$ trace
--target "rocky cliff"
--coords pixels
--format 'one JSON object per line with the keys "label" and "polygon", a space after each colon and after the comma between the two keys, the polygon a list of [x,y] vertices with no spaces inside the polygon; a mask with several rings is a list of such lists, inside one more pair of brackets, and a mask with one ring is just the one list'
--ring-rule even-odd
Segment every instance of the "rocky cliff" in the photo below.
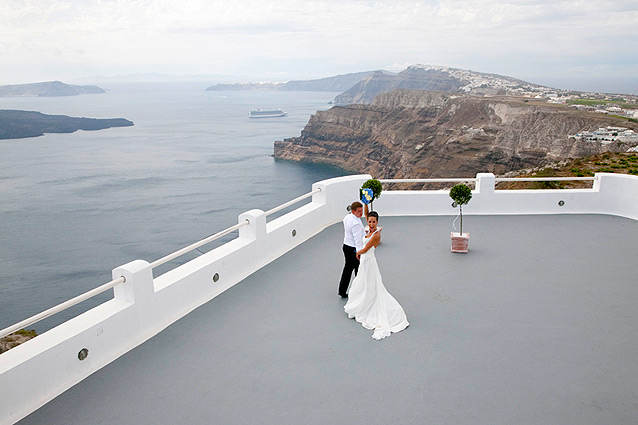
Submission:
{"label": "rocky cliff", "polygon": [[33,330],[22,329],[0,339],[0,354],[13,348],[37,336],[36,332]]}
{"label": "rocky cliff", "polygon": [[493,172],[498,174],[518,169],[534,167],[562,159],[586,156],[605,151],[622,151],[631,146],[615,143],[607,145],[577,140],[568,135],[610,125],[638,129],[638,125],[618,118],[580,111],[568,107],[508,97],[482,97],[413,90],[397,90],[379,96],[369,105],[336,106],[313,115],[299,137],[275,142],[274,149],[275,157],[280,159],[332,164],[352,171],[369,173],[378,178],[470,177],[479,172]]}
{"label": "rocky cliff", "polygon": [[554,90],[546,87],[499,75],[446,67],[426,65],[414,65],[397,74],[383,73],[378,71],[368,76],[335,98],[334,104],[369,103],[380,94],[399,89],[435,91],[453,93],[468,93],[486,95],[509,95],[525,93],[538,94]]}

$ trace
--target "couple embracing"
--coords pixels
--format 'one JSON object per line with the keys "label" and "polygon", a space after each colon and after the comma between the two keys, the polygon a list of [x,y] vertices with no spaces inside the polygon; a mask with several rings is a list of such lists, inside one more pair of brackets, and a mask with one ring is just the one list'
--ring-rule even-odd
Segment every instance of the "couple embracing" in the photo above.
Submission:
{"label": "couple embracing", "polygon": [[[350,207],[350,213],[343,218],[344,230],[344,241],[343,250],[345,258],[345,263],[339,287],[339,295],[344,298],[349,298],[344,308],[349,318],[353,318],[367,329],[374,330],[373,338],[379,340],[404,329],[409,325],[406,315],[403,309],[393,296],[388,292],[383,284],[374,251],[381,241],[381,227],[378,227],[379,217],[377,212],[369,210],[368,205],[363,206],[360,202],[353,202]],[[356,275],[348,293],[348,288],[353,270]],[[368,225],[365,229],[360,219],[364,215]]]}

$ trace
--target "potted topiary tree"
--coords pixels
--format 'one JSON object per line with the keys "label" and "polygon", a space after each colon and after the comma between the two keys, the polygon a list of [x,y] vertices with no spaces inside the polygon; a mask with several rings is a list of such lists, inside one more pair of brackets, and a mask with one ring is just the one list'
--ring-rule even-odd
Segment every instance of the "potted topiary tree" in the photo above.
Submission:
{"label": "potted topiary tree", "polygon": [[363,189],[370,189],[372,192],[372,199],[369,199],[370,203],[370,210],[373,210],[373,201],[381,196],[382,189],[382,184],[376,179],[369,179],[362,185],[360,193],[360,200],[364,196]]}
{"label": "potted topiary tree", "polygon": [[460,226],[460,232],[451,232],[451,238],[452,244],[451,251],[454,253],[467,253],[468,251],[469,233],[463,233],[462,205],[468,204],[472,197],[471,189],[466,184],[460,183],[451,188],[449,196],[454,200],[452,206],[454,207],[459,206]]}

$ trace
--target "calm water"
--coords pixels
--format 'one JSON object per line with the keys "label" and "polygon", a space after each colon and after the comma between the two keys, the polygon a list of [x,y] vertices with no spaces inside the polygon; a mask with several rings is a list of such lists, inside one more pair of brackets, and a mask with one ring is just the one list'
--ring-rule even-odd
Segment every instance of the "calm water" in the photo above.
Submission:
{"label": "calm water", "polygon": [[[101,85],[109,93],[61,98],[0,98],[0,109],[36,110],[44,113],[101,118],[128,118],[136,126],[70,134],[47,134],[43,137],[0,141],[0,329],[111,280],[111,269],[135,259],[152,261],[236,223],[238,214],[253,208],[266,210],[310,191],[312,182],[344,174],[344,170],[323,166],[276,161],[272,157],[274,140],[297,136],[315,111],[325,109],[337,93],[304,92],[205,92],[206,84]],[[110,292],[35,326],[40,331],[110,298]],[[257,108],[280,108],[290,112],[286,118],[248,119],[248,110]],[[196,252],[179,260],[183,262],[200,254]]]}

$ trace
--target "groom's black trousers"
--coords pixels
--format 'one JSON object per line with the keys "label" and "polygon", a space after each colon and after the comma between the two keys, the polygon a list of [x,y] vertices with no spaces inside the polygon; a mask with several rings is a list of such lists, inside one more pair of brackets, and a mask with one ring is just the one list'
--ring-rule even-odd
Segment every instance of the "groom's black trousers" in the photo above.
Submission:
{"label": "groom's black trousers", "polygon": [[353,270],[356,277],[359,265],[359,261],[356,257],[356,248],[343,244],[343,250],[345,258],[345,263],[342,274],[339,287],[339,295],[346,295],[347,291],[350,281]]}

